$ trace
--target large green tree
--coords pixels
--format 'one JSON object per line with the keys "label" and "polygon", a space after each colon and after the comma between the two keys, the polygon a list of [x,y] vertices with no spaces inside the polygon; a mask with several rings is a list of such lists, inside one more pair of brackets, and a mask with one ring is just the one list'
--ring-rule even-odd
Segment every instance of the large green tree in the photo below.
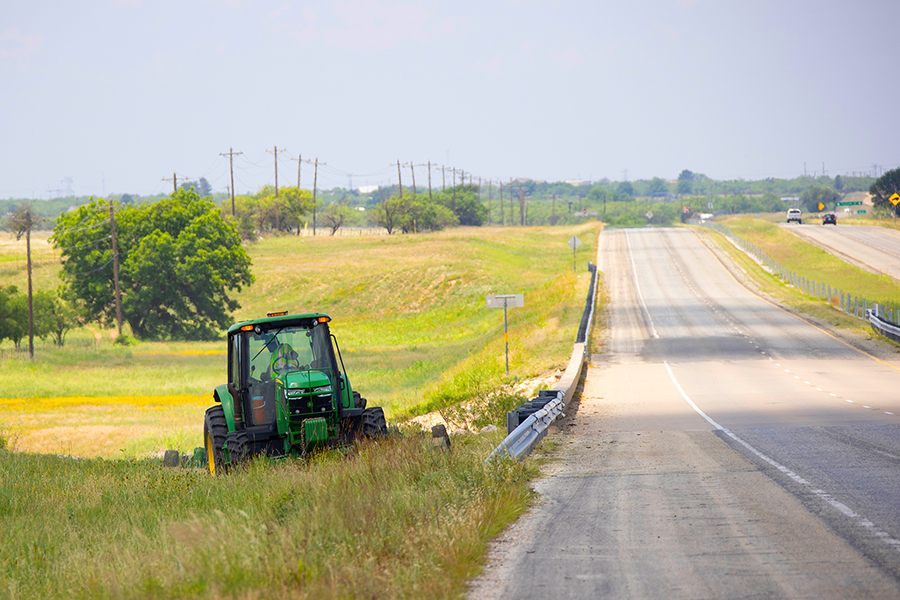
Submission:
{"label": "large green tree", "polygon": [[900,203],[894,205],[889,199],[895,194],[900,194],[900,167],[886,172],[871,185],[869,192],[872,196],[874,206],[896,213],[900,212]]}
{"label": "large green tree", "polygon": [[[116,205],[115,222],[123,316],[137,337],[155,339],[216,339],[230,323],[230,313],[240,307],[229,293],[252,283],[251,262],[233,225],[225,221],[217,205],[192,191],[179,190],[163,200],[138,207]],[[84,303],[87,314],[104,324],[113,323],[116,316],[111,239],[111,223],[109,203],[96,200],[60,217],[51,239],[63,257],[62,275],[72,293]]]}
{"label": "large green tree", "polygon": [[665,195],[669,193],[669,189],[668,185],[665,180],[658,177],[651,178],[648,188],[648,194],[652,196],[661,196]]}
{"label": "large green tree", "polygon": [[477,186],[471,185],[460,185],[446,191],[434,195],[435,201],[451,210],[456,217],[460,226],[481,226],[485,222],[487,215],[487,208],[479,200],[477,194]]}

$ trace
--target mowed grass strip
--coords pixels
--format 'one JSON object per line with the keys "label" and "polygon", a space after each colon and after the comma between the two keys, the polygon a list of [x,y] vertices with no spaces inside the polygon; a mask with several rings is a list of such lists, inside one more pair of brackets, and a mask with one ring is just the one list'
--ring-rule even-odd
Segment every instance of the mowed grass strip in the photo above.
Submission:
{"label": "mowed grass strip", "polygon": [[749,217],[733,217],[721,221],[738,235],[758,246],[786,268],[806,278],[826,284],[850,294],[864,298],[870,301],[897,306],[900,302],[900,284],[888,276],[874,274],[852,265],[833,255],[816,245],[808,242],[779,226]]}
{"label": "mowed grass strip", "polygon": [[254,462],[247,470],[215,478],[198,470],[165,468],[145,461],[83,460],[0,451],[0,596],[22,598],[273,598],[457,598],[465,591],[465,582],[479,571],[487,541],[523,511],[533,496],[527,484],[535,469],[508,460],[485,465],[483,460],[503,434],[455,438],[452,452],[435,450],[429,438],[412,435],[318,456],[309,461]]}
{"label": "mowed grass strip", "polygon": [[[701,231],[713,240],[732,261],[741,267],[746,275],[769,297],[790,308],[821,320],[841,329],[870,338],[878,337],[866,322],[844,313],[826,302],[807,295],[799,290],[789,286],[778,277],[763,270],[761,266],[744,253],[736,248],[722,235],[706,228]],[[796,269],[798,265],[793,260],[786,246],[779,247],[776,243],[762,235],[753,238],[753,227],[741,228],[740,236],[750,231],[744,238],[759,246],[781,263],[781,258],[788,258]],[[811,272],[815,271],[815,260],[822,259],[827,261],[840,260],[814,247],[807,256]],[[799,265],[805,269],[799,271],[801,275],[806,275],[805,265]],[[844,263],[847,268],[861,271],[851,265]],[[724,221],[727,225],[730,221],[742,219],[738,217]],[[801,245],[813,246],[800,240]],[[781,232],[785,235],[796,238],[788,233]],[[790,240],[790,245],[794,245],[794,240]],[[769,230],[766,235],[772,235]]]}

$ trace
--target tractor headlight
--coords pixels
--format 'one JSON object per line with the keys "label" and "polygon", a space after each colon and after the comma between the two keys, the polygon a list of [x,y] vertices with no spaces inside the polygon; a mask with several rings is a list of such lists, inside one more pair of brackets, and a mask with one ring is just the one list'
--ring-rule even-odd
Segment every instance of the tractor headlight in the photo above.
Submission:
{"label": "tractor headlight", "polygon": [[300,397],[304,395],[304,390],[291,390],[285,389],[284,394],[287,399],[296,398]]}
{"label": "tractor headlight", "polygon": [[315,394],[332,393],[333,389],[331,385],[326,385],[328,386],[323,386],[312,389],[312,393]]}

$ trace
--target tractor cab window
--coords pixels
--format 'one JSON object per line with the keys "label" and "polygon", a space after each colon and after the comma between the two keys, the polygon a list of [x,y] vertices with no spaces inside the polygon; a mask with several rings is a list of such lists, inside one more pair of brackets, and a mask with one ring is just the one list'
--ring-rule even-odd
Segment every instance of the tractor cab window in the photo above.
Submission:
{"label": "tractor cab window", "polygon": [[290,326],[258,332],[250,331],[245,334],[246,338],[247,360],[243,362],[242,368],[247,375],[250,409],[250,426],[271,423],[275,418],[276,380],[293,371],[320,370],[330,370],[332,365],[331,358],[331,346],[326,327],[308,327]]}

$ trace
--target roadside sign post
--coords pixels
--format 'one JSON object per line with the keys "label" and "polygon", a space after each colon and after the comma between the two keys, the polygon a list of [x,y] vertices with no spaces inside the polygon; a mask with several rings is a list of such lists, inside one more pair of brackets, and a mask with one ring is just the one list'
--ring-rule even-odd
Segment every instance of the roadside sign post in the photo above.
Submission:
{"label": "roadside sign post", "polygon": [[889,197],[889,201],[891,202],[894,207],[893,215],[894,217],[894,221],[896,221],[897,211],[897,206],[900,201],[900,194],[896,193]]}
{"label": "roadside sign post", "polygon": [[502,307],[504,311],[504,330],[505,346],[506,368],[506,375],[509,376],[508,341],[508,331],[507,308],[524,307],[524,294],[507,294],[505,295],[490,295],[486,296],[486,304],[487,308],[498,308]]}
{"label": "roadside sign post", "polygon": [[583,243],[577,236],[574,235],[569,239],[568,244],[573,250],[573,273],[575,273],[577,269],[576,252],[577,248]]}

